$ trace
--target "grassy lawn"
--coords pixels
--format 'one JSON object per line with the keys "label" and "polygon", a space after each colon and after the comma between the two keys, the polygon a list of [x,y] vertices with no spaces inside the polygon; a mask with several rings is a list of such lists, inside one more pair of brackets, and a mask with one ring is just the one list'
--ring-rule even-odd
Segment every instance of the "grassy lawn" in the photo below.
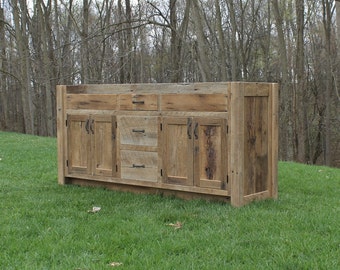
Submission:
{"label": "grassy lawn", "polygon": [[[0,132],[0,269],[72,269],[76,270],[95,269],[303,269],[340,269],[340,170],[285,162],[279,164],[279,199],[259,202],[237,209],[227,204],[197,200],[189,201],[152,195],[137,195],[106,190],[73,186],[61,186],[57,184],[56,139],[10,133]],[[102,207],[98,213],[87,212],[94,206]],[[178,228],[168,225],[180,222],[182,226]]]}

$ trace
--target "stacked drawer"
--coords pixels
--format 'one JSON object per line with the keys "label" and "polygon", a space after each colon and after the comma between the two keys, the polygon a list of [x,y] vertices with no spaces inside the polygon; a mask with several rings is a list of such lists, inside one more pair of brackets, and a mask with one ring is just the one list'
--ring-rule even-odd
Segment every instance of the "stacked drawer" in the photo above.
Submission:
{"label": "stacked drawer", "polygon": [[[158,165],[158,137],[159,117],[156,112],[153,115],[152,111],[158,111],[157,95],[151,95],[147,96],[141,95],[121,95],[119,99],[120,107],[122,111],[130,111],[129,113],[125,112],[121,115],[117,115],[117,125],[119,152],[119,163],[121,178],[125,179],[147,181],[157,182],[159,174]],[[137,111],[151,111],[142,115]]]}

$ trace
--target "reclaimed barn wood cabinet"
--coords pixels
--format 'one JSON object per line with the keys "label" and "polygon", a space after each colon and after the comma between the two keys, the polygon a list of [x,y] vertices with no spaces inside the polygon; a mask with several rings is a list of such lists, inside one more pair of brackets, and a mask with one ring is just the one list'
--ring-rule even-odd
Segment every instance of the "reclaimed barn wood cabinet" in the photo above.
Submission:
{"label": "reclaimed barn wood cabinet", "polygon": [[278,85],[271,83],[222,82],[222,83],[166,84],[97,85],[57,86],[58,180],[60,184],[73,184],[103,186],[117,190],[168,194],[188,198],[198,197],[230,201],[233,206],[240,206],[256,199],[277,198],[278,128]]}

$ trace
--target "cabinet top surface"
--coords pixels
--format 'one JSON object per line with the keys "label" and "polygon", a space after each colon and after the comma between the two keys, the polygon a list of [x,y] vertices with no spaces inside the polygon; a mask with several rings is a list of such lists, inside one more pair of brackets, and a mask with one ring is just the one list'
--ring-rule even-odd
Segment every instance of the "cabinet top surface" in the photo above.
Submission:
{"label": "cabinet top surface", "polygon": [[237,86],[257,88],[269,87],[275,83],[249,82],[209,82],[207,83],[156,83],[134,84],[90,84],[72,85],[66,86],[66,92],[70,94],[129,94],[127,93],[136,94],[183,94],[187,93],[206,94],[216,94],[214,93],[228,94],[232,86]]}

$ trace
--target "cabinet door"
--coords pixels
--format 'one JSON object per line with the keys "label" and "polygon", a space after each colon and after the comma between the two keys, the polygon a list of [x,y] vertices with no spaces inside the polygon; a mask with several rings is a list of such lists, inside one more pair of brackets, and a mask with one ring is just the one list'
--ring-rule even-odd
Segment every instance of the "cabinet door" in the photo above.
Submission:
{"label": "cabinet door", "polygon": [[194,173],[195,185],[201,187],[208,188],[223,189],[227,189],[227,145],[226,140],[227,136],[226,131],[226,119],[200,118],[194,118],[193,136],[194,142]]}
{"label": "cabinet door", "polygon": [[89,134],[90,132],[89,127],[90,123],[89,120],[88,115],[67,115],[67,156],[68,174],[77,173],[87,174],[90,173],[89,162],[90,142],[90,138]]}
{"label": "cabinet door", "polygon": [[185,185],[193,185],[193,126],[192,128],[193,119],[189,117],[164,117],[163,120],[163,158],[163,178],[166,183]]}
{"label": "cabinet door", "polygon": [[116,131],[115,120],[114,116],[108,115],[91,115],[90,124],[90,131],[92,139],[92,155],[91,153],[92,161],[92,170],[95,175],[113,176],[116,169],[116,146],[115,142],[116,138]]}

